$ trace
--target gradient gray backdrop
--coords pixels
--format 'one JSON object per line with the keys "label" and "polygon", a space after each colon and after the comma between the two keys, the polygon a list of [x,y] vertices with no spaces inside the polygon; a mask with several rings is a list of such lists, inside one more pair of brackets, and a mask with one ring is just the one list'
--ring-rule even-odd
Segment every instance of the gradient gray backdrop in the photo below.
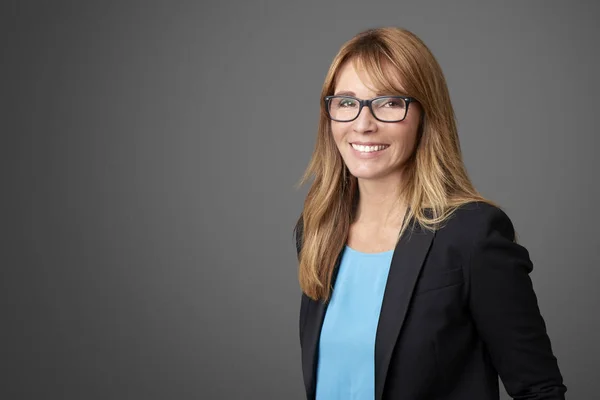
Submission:
{"label": "gradient gray backdrop", "polygon": [[365,28],[389,25],[406,27],[421,37],[436,55],[446,75],[459,122],[460,136],[467,168],[480,192],[504,206],[534,262],[533,282],[571,399],[595,399],[600,367],[599,323],[600,243],[598,236],[598,116],[600,112],[599,2],[590,1],[401,1],[373,2],[348,0],[331,2],[276,1],[196,2],[102,2],[12,1],[2,5],[2,126],[3,213],[0,352],[0,399],[303,399],[298,332],[299,290],[292,230],[308,188],[293,189],[310,157],[315,141],[320,90],[329,64],[342,43]]}

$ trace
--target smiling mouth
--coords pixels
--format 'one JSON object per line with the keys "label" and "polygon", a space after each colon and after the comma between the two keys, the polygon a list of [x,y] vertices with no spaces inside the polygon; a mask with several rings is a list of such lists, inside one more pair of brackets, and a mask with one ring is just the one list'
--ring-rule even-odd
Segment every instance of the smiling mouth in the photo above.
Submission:
{"label": "smiling mouth", "polygon": [[362,145],[351,143],[350,144],[353,149],[364,153],[368,153],[372,152],[381,151],[389,147],[389,145],[382,144],[378,145]]}

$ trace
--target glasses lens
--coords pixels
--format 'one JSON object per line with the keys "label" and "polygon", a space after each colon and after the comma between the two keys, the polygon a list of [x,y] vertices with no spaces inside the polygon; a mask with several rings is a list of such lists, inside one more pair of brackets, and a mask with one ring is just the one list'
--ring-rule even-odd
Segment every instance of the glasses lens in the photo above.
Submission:
{"label": "glasses lens", "polygon": [[386,97],[375,100],[372,104],[372,108],[375,115],[378,119],[385,121],[397,121],[401,120],[405,117],[407,109],[407,104],[405,100],[400,98]]}
{"label": "glasses lens", "polygon": [[359,104],[357,100],[349,97],[337,96],[339,97],[333,97],[329,102],[329,112],[332,119],[340,121],[348,121],[354,119],[357,115],[359,111]]}

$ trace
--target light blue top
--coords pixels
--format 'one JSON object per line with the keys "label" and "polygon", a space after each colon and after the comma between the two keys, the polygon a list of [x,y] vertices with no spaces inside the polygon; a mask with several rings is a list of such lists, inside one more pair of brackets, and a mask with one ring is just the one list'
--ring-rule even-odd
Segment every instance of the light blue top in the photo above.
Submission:
{"label": "light blue top", "polygon": [[374,379],[374,350],[376,333],[382,301],[391,262],[393,250],[377,253],[363,253],[346,246],[342,255],[338,274],[322,327],[319,346],[316,396],[316,400],[371,400],[375,398]]}

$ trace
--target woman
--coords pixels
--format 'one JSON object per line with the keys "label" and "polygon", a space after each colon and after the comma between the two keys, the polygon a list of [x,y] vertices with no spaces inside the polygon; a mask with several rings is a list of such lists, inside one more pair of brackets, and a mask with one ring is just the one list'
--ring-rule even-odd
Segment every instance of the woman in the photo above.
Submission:
{"label": "woman", "polygon": [[393,27],[364,31],[343,45],[331,65],[323,87],[319,130],[315,151],[301,183],[314,179],[295,229],[302,294],[299,325],[304,381],[308,399],[486,400],[499,398],[498,374],[509,394],[516,399],[564,399],[565,388],[529,276],[532,266],[527,249],[516,243],[512,221],[499,207],[482,197],[471,184],[462,160],[453,109],[441,68],[425,44],[411,32]]}

